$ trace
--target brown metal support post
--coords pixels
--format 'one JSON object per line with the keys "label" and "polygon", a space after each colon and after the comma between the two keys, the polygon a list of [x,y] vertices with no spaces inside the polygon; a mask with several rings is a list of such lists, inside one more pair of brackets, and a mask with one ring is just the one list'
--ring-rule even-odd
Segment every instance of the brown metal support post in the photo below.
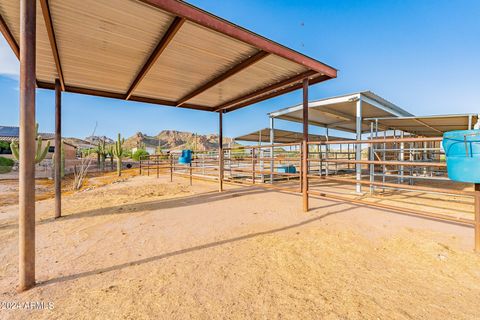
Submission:
{"label": "brown metal support post", "polygon": [[219,192],[223,192],[223,172],[224,166],[223,145],[223,111],[220,111],[219,114],[219,138],[218,136],[219,141],[219,145],[218,149],[219,155]]}
{"label": "brown metal support post", "polygon": [[159,178],[159,170],[160,162],[159,162],[160,160],[158,154],[156,157],[156,166],[157,172],[156,170],[157,178]]}
{"label": "brown metal support post", "polygon": [[309,209],[308,186],[308,87],[309,83],[308,78],[303,80],[303,132],[302,165],[302,185],[303,205],[303,209],[306,213]]}
{"label": "brown metal support post", "polygon": [[475,193],[475,243],[475,252],[480,253],[480,184],[475,183],[477,184],[474,185]]}
{"label": "brown metal support post", "polygon": [[61,173],[61,148],[62,144],[61,137],[61,94],[62,96],[60,79],[56,79],[55,82],[55,146],[54,153],[55,183],[55,218],[61,218],[61,182],[62,178]]}
{"label": "brown metal support post", "polygon": [[142,157],[140,157],[139,162],[139,175],[142,175]]}
{"label": "brown metal support post", "polygon": [[255,177],[256,179],[255,174],[255,148],[252,148],[252,183],[255,184]]}
{"label": "brown metal support post", "polygon": [[189,177],[190,181],[189,181],[190,183],[190,187],[192,184],[192,162],[190,162],[189,165]]}
{"label": "brown metal support post", "polygon": [[170,154],[170,182],[173,182],[173,156],[174,155]]}
{"label": "brown metal support post", "polygon": [[27,290],[35,285],[35,160],[35,102],[36,80],[36,0],[20,0],[20,116],[19,149],[19,285],[18,290],[23,291]]}

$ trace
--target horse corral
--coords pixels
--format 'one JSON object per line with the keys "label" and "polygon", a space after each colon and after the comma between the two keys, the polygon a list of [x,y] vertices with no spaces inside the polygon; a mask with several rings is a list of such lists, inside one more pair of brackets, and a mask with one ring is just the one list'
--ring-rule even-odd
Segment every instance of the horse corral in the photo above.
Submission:
{"label": "horse corral", "polygon": [[[198,283],[209,287],[209,299],[229,302],[227,312],[239,311],[247,317],[264,317],[275,313],[275,303],[266,304],[270,311],[249,311],[249,304],[263,288],[242,282],[241,277],[249,277],[251,257],[258,282],[268,287],[261,275],[272,269],[279,284],[270,302],[279,297],[288,301],[298,292],[290,291],[287,298],[282,295],[282,289],[296,287],[282,282],[289,280],[312,291],[308,273],[313,271],[316,284],[328,283],[338,270],[334,262],[321,271],[319,262],[333,256],[343,267],[358,261],[364,271],[379,270],[397,262],[402,272],[408,266],[398,259],[387,260],[382,250],[393,256],[413,247],[424,271],[443,269],[425,256],[450,247],[439,242],[431,248],[416,248],[414,240],[428,237],[413,237],[407,245],[391,239],[378,246],[361,239],[362,248],[353,247],[359,238],[337,230],[331,234],[308,229],[309,236],[298,243],[312,245],[307,250],[291,245],[299,233],[292,230],[329,217],[331,207],[344,206],[337,212],[355,212],[355,216],[333,222],[343,226],[349,218],[360,226],[364,212],[371,217],[372,210],[413,219],[404,226],[444,222],[453,233],[460,234],[467,228],[472,231],[475,251],[480,252],[480,184],[452,182],[448,177],[441,135],[451,130],[471,130],[479,120],[477,114],[416,116],[371,92],[367,91],[309,102],[309,86],[337,77],[337,70],[186,3],[174,0],[124,0],[106,1],[40,0],[37,13],[37,0],[4,0],[0,5],[0,30],[20,62],[20,131],[18,229],[18,290],[22,292],[36,286],[36,228],[45,232],[40,239],[41,248],[51,252],[50,240],[64,249],[65,261],[52,269],[57,275],[50,273],[51,256],[41,262],[42,289],[60,284],[55,297],[65,296],[61,291],[67,281],[79,281],[111,272],[113,276],[130,266],[139,267],[140,274],[150,274],[147,289],[158,288],[158,279],[174,285],[162,287],[160,302],[175,317],[180,309],[169,303],[184,298],[185,288],[174,274],[179,271],[194,292],[191,304],[196,306],[203,293]],[[37,88],[55,90],[55,144],[61,144],[62,92],[67,92],[218,113],[218,150],[186,152],[188,160],[173,151],[143,157],[139,162],[139,178],[108,184],[104,190],[70,194],[62,206],[60,148],[55,148],[55,199],[39,203],[40,219],[36,219],[35,186],[35,94]],[[230,112],[299,89],[304,97],[301,104],[269,113],[270,127],[238,137],[237,141],[247,141],[250,145],[223,145],[223,118]],[[12,240],[17,227],[10,207],[6,221],[0,227],[8,244],[5,269],[10,276],[3,282],[13,286],[11,253],[17,249]],[[409,275],[397,272],[377,282],[385,286],[387,308],[375,313],[376,298],[369,299],[368,316],[387,316],[396,303],[388,293],[390,276],[400,283]],[[111,248],[102,247],[104,233],[118,251],[127,248],[121,258],[113,257],[114,265],[105,265],[95,259],[96,245],[100,254],[112,256]],[[457,308],[451,315],[472,315],[476,312],[472,293],[479,287],[467,287],[461,304],[472,309]],[[464,273],[453,267],[444,287],[457,284],[449,278],[457,277],[462,286],[479,277],[476,272]],[[95,260],[93,271],[75,270],[77,274],[65,275],[59,268],[65,268],[77,258],[85,269]],[[214,248],[227,262],[215,260],[215,274],[207,273],[212,258],[197,253]],[[279,121],[300,122],[304,130],[295,132],[277,128]],[[348,293],[350,283],[359,276],[358,270],[345,275],[347,280],[336,284]],[[466,261],[477,261],[475,255],[465,257],[460,254],[454,258],[462,270],[470,267]],[[136,283],[139,289],[125,291],[123,299],[142,296],[143,284]],[[235,247],[243,258],[232,256],[222,246],[236,246],[245,239],[248,245]],[[316,304],[303,296],[298,299],[308,305],[306,316],[313,316]],[[235,285],[232,295],[222,296],[228,277]],[[398,295],[409,305],[414,305],[410,292],[399,290]],[[377,281],[375,273],[368,273],[360,290],[368,290],[369,281]],[[119,231],[123,237],[132,231],[134,242],[116,241]],[[174,261],[153,269],[144,265],[170,259]],[[125,217],[120,226],[108,224],[120,213]],[[346,316],[356,307],[336,303]],[[280,240],[267,238],[282,231],[292,232]],[[338,251],[330,250],[337,238],[345,240]],[[83,227],[75,237],[69,238],[69,232],[75,232],[78,219]],[[324,134],[309,132],[309,126],[322,128]],[[197,180],[216,181],[215,191],[210,183],[195,184]],[[352,297],[355,304],[363,304],[362,294]],[[84,250],[85,256],[74,257],[77,246]],[[250,295],[237,304],[237,292]],[[375,266],[363,259],[363,253],[372,256]],[[180,209],[193,204],[199,213]],[[285,301],[281,310],[295,314]],[[178,176],[182,177],[182,184],[168,184]],[[257,223],[250,229],[243,225],[243,220]],[[385,222],[381,235],[389,234],[390,228]],[[198,273],[192,261],[203,261]],[[63,314],[71,316],[77,311],[66,308]],[[335,300],[339,295],[335,293],[321,301]],[[236,216],[231,218],[222,205],[227,206]],[[301,257],[301,269],[296,264],[295,256]],[[151,254],[158,247],[163,249],[160,255]],[[283,260],[293,267],[285,272]],[[156,222],[162,223],[161,235],[157,231]],[[418,307],[413,314],[426,315]],[[415,258],[406,257],[407,263],[415,263]],[[241,259],[238,269],[229,268]],[[431,299],[443,292],[428,293]],[[244,203],[235,197],[244,197],[250,202]],[[317,235],[326,242],[312,241]],[[443,253],[434,259],[446,260]],[[332,315],[329,310],[323,310],[322,315]],[[439,280],[437,273],[428,279]],[[190,233],[182,233],[183,224]],[[303,276],[294,280],[297,271]],[[197,219],[205,219],[200,227]],[[403,309],[396,314],[403,318]],[[426,285],[419,280],[418,288]],[[308,219],[312,210],[316,216]],[[436,231],[444,229],[435,224]]]}

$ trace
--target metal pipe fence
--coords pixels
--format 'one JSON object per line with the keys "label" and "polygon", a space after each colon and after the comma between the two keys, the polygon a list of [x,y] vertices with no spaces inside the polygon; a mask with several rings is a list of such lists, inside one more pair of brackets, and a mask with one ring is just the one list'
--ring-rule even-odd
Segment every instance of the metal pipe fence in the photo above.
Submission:
{"label": "metal pipe fence", "polygon": [[[397,139],[389,138],[374,138],[367,140],[353,140],[310,142],[305,145],[308,150],[307,167],[303,169],[302,143],[295,143],[266,145],[240,146],[223,149],[224,182],[245,185],[253,185],[301,194],[302,186],[306,182],[308,189],[308,196],[324,197],[396,211],[426,218],[458,223],[463,225],[474,226],[476,234],[480,229],[479,218],[473,219],[478,215],[480,203],[479,191],[469,190],[460,190],[448,179],[443,152],[440,147],[426,144],[439,144],[440,138],[419,138],[406,137]],[[349,185],[369,186],[371,197],[382,194],[387,190],[395,192],[425,193],[431,195],[454,196],[462,199],[466,198],[475,209],[471,214],[472,218],[428,211],[423,209],[408,208],[404,206],[373,202],[356,197],[352,197],[355,193],[343,195],[329,189],[332,182],[341,184],[346,191]],[[191,164],[178,164],[178,154],[147,156],[141,159],[139,165],[141,174],[154,175],[169,173],[171,180],[177,175],[189,178],[190,184],[195,179],[218,180],[219,162],[218,150],[210,152],[194,152]],[[362,160],[354,160],[355,149],[353,145],[360,145],[362,149]],[[355,167],[358,163],[361,167],[360,180],[355,174]],[[303,170],[307,170],[306,181],[302,179]],[[399,161],[398,152],[405,152],[404,156]],[[401,142],[405,144],[403,148],[398,148]],[[422,181],[432,181],[426,186]],[[480,244],[476,243],[477,249],[480,249]]]}

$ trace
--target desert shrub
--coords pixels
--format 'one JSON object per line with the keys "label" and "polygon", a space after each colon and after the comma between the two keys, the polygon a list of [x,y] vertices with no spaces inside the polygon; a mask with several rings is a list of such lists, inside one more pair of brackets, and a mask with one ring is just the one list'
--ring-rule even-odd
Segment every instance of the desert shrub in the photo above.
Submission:
{"label": "desert shrub", "polygon": [[141,149],[137,149],[132,155],[132,159],[136,161],[138,161],[142,158],[149,155],[149,153],[145,150]]}
{"label": "desert shrub", "polygon": [[0,141],[0,154],[9,154],[11,153],[10,148],[10,147],[9,143],[4,141]]}
{"label": "desert shrub", "polygon": [[3,157],[0,157],[0,173],[6,173],[10,172],[12,167],[14,163],[15,162],[11,159]]}

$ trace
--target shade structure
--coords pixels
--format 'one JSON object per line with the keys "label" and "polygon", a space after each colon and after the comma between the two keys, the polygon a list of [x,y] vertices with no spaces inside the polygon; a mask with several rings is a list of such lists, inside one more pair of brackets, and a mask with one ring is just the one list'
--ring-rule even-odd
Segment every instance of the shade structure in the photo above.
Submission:
{"label": "shade structure", "polygon": [[426,116],[404,117],[398,117],[376,118],[365,119],[365,121],[371,121],[378,122],[379,129],[386,130],[399,130],[420,136],[430,137],[441,136],[447,131],[471,129],[478,121],[478,114],[457,114],[453,115],[438,115]]}
{"label": "shade structure", "polygon": [[[37,0],[37,84],[39,88],[54,89],[54,80],[59,78],[64,91],[210,111],[233,110],[300,88],[302,79],[308,77],[311,85],[337,76],[334,68],[294,51],[181,1],[165,0]],[[19,52],[20,17],[18,0],[1,0],[0,5],[0,29],[17,56]]]}
{"label": "shade structure", "polygon": [[[303,141],[303,132],[297,132],[293,131],[278,129],[273,130],[274,143],[297,143]],[[269,143],[271,142],[270,138],[271,128],[265,128],[260,130],[256,131],[243,135],[233,138],[237,141],[260,142],[265,143]],[[309,134],[309,141],[316,141],[339,140],[350,140],[346,138],[337,137],[333,136],[329,136],[314,134]]]}
{"label": "shade structure", "polygon": [[[412,114],[370,91],[361,92],[323,99],[315,101],[309,102],[309,124],[349,132],[356,132],[357,101],[361,100],[362,104],[362,118],[402,116],[412,116]],[[297,105],[269,113],[270,117],[280,119],[296,122],[302,122],[302,105]],[[366,132],[370,130],[370,124],[363,121],[361,131]]]}

